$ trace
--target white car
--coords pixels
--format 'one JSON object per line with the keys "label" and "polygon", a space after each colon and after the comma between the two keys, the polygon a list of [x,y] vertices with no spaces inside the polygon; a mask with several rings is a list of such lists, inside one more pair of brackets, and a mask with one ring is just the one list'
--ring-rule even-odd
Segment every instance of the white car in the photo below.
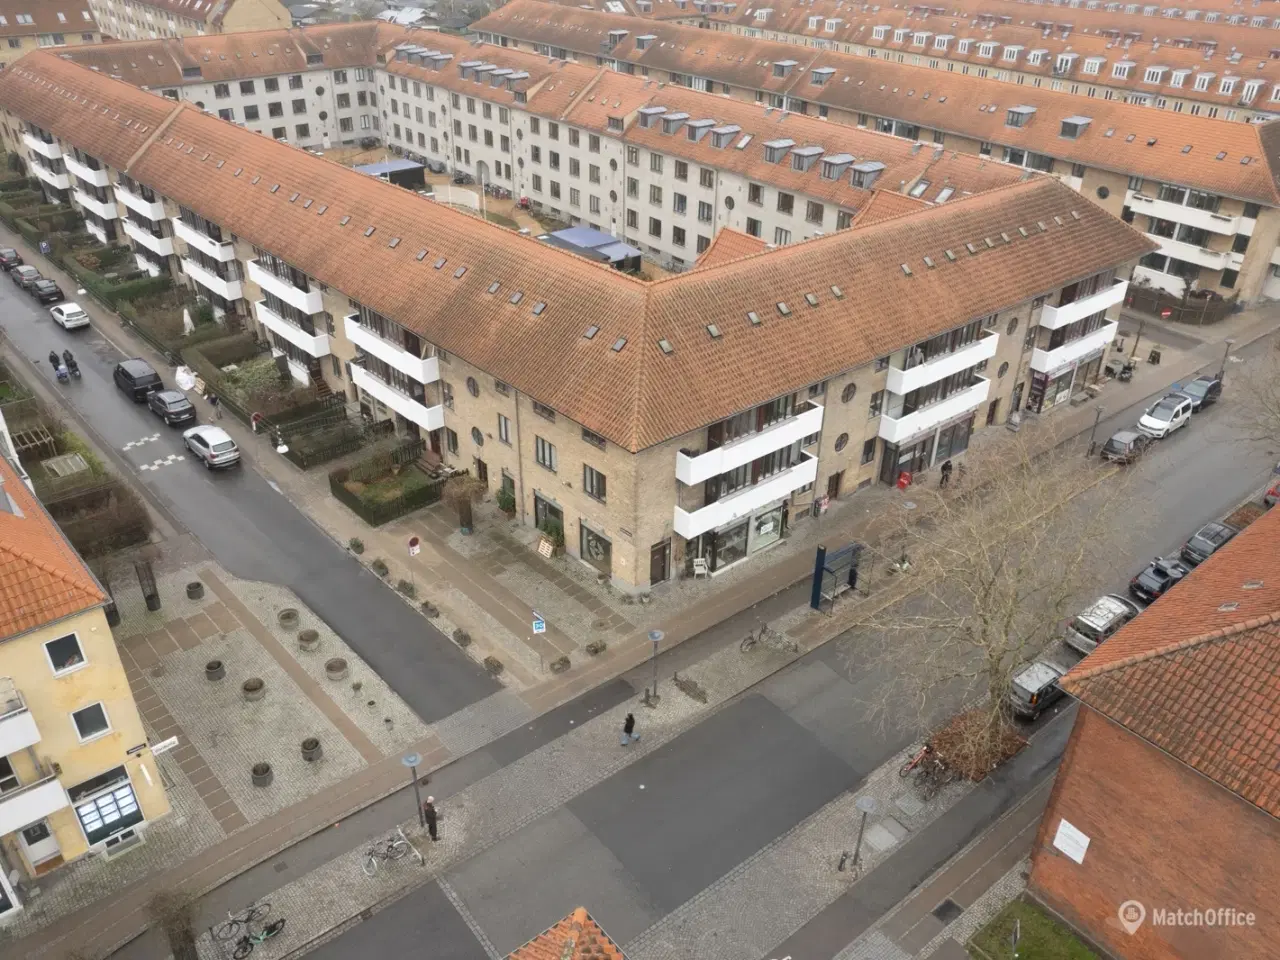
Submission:
{"label": "white car", "polygon": [[50,313],[56,323],[68,330],[89,326],[91,322],[90,318],[84,310],[75,302],[65,302],[51,308]]}
{"label": "white car", "polygon": [[1139,430],[1155,438],[1164,438],[1189,422],[1193,411],[1193,399],[1183,394],[1171,392],[1151,407],[1143,414],[1138,423]]}
{"label": "white car", "polygon": [[211,425],[201,425],[187,429],[183,434],[184,443],[188,450],[210,469],[237,466],[240,461],[240,453],[233,439],[222,428]]}

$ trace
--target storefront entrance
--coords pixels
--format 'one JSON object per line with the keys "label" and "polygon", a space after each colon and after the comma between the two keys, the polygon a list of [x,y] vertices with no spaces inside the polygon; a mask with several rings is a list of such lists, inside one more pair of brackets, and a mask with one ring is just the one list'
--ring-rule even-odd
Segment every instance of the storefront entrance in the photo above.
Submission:
{"label": "storefront entrance", "polygon": [[692,574],[692,560],[699,557],[707,560],[710,572],[715,573],[780,540],[782,535],[782,517],[784,501],[780,501],[762,507],[750,516],[734,522],[716,531],[709,531],[689,541],[687,546],[685,560],[686,574]]}
{"label": "storefront entrance", "polygon": [[607,538],[591,529],[580,522],[580,535],[579,556],[601,574],[612,576],[611,562],[611,541]]}
{"label": "storefront entrance", "polygon": [[936,431],[902,446],[886,443],[880,471],[880,482],[891,485],[896,483],[901,473],[906,472],[914,476],[927,470],[933,465],[941,463],[966,451],[970,442],[976,414],[971,412],[962,419],[943,424]]}
{"label": "storefront entrance", "polygon": [[654,584],[666,581],[669,577],[671,540],[665,540],[651,547],[649,581]]}
{"label": "storefront entrance", "polygon": [[534,514],[535,526],[546,533],[549,526],[557,528],[563,533],[563,513],[561,508],[551,501],[546,499],[539,493],[535,492],[534,499]]}
{"label": "storefront entrance", "polygon": [[1066,367],[1046,372],[1033,371],[1027,402],[1027,409],[1038,413],[1045,412],[1060,404],[1068,402],[1071,396],[1099,378],[1104,351],[1100,351]]}
{"label": "storefront entrance", "polygon": [[74,806],[86,839],[90,846],[100,845],[108,849],[138,838],[134,828],[143,822],[144,818],[128,776],[127,769],[123,765],[68,789],[68,794]]}
{"label": "storefront entrance", "polygon": [[60,847],[47,821],[42,820],[21,830],[19,836],[23,855],[34,872],[39,873],[39,867],[48,861],[60,858]]}

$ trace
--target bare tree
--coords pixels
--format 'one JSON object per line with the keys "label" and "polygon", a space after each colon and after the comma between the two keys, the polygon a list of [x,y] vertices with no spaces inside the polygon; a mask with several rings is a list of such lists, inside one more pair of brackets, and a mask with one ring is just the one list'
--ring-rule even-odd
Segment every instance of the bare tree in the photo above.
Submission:
{"label": "bare tree", "polygon": [[465,534],[469,534],[474,526],[473,515],[473,504],[480,501],[488,489],[484,483],[469,474],[457,474],[446,481],[442,490],[442,499],[452,507],[458,515],[460,530]]}
{"label": "bare tree", "polygon": [[1228,382],[1234,399],[1238,406],[1234,425],[1247,438],[1259,442],[1274,443],[1280,441],[1280,340],[1276,340],[1273,350],[1264,351],[1233,367],[1229,375],[1224,372],[1224,390]]}
{"label": "bare tree", "polygon": [[153,924],[164,933],[174,960],[198,960],[194,923],[194,904],[189,895],[179,890],[166,890],[156,894],[147,902],[147,910]]}
{"label": "bare tree", "polygon": [[1003,758],[1009,734],[1009,695],[1017,668],[1043,650],[1108,569],[1107,550],[1125,530],[1132,504],[1126,497],[1127,473],[1086,458],[1080,442],[1065,442],[1043,429],[987,437],[960,462],[946,488],[934,482],[907,490],[916,510],[896,510],[875,561],[877,579],[889,571],[909,593],[902,600],[857,619],[858,632],[871,631],[878,649],[870,666],[885,677],[870,711],[883,722],[910,722],[927,731],[963,703],[978,701],[963,723],[950,730],[948,764],[972,777],[983,774]]}

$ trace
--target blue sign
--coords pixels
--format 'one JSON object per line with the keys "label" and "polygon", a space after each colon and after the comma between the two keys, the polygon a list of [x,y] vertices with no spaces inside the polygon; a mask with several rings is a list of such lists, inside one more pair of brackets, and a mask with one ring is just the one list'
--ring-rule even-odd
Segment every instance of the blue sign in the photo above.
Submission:
{"label": "blue sign", "polygon": [[542,634],[546,632],[546,624],[544,620],[540,618],[532,620],[532,630],[534,634]]}

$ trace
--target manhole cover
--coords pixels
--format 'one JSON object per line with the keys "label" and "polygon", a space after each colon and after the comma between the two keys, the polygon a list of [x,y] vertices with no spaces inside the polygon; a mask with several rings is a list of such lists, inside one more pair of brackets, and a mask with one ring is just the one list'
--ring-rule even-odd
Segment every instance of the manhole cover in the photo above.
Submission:
{"label": "manhole cover", "polygon": [[961,907],[949,897],[932,910],[932,914],[941,922],[945,925],[949,924],[959,917],[963,911]]}
{"label": "manhole cover", "polygon": [[923,808],[923,804],[917,797],[910,793],[905,793],[895,799],[894,803],[906,816],[913,817],[919,813]]}
{"label": "manhole cover", "polygon": [[877,823],[867,829],[865,836],[866,842],[877,851],[882,853],[890,849],[900,841],[895,836],[881,824]]}
{"label": "manhole cover", "polygon": [[273,865],[273,870],[278,873],[284,872],[287,868],[287,862],[283,861],[279,861]]}

